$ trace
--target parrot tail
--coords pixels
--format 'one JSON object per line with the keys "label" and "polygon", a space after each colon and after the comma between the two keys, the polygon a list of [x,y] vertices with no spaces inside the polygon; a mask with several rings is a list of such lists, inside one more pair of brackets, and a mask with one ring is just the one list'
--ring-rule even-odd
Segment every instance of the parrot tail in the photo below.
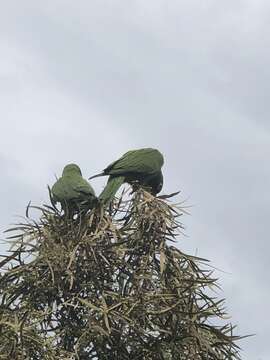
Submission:
{"label": "parrot tail", "polygon": [[116,193],[120,187],[125,181],[125,177],[121,176],[116,176],[118,177],[110,177],[107,183],[107,184],[99,196],[99,200],[105,205],[112,201]]}
{"label": "parrot tail", "polygon": [[97,177],[105,176],[106,175],[103,171],[102,173],[97,174],[88,178],[88,180],[90,180]]}

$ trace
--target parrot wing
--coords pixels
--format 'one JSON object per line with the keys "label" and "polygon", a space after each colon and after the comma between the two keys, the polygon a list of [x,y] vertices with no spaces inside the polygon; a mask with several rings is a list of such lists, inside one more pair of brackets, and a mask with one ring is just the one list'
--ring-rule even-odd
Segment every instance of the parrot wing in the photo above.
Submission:
{"label": "parrot wing", "polygon": [[72,184],[72,186],[74,191],[78,193],[87,195],[91,195],[95,196],[95,193],[93,188],[92,187],[85,179],[81,178]]}
{"label": "parrot wing", "polygon": [[123,175],[127,173],[138,173],[142,174],[146,173],[152,173],[156,172],[160,170],[164,162],[162,154],[158,150],[149,148],[144,148],[146,149],[132,150],[127,152],[119,159],[108,166],[104,171],[106,173],[112,175]]}
{"label": "parrot wing", "polygon": [[62,177],[53,185],[52,190],[53,199],[57,201],[67,201],[72,199],[76,197],[77,195],[76,193],[70,185],[69,181],[64,177]]}
{"label": "parrot wing", "polygon": [[62,176],[53,186],[51,191],[52,193],[52,197],[54,201],[65,201],[74,200],[79,198],[83,195],[91,195],[95,196],[95,193],[93,189],[89,183],[84,179],[79,176],[71,176],[73,177],[66,176]]}

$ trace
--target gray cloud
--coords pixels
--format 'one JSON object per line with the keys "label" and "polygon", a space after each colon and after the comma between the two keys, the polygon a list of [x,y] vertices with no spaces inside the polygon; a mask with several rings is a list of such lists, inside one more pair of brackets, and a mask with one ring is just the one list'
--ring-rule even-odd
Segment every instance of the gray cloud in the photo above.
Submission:
{"label": "gray cloud", "polygon": [[[3,174],[1,180],[2,196],[1,215],[3,228],[14,219],[12,215],[23,213],[24,207],[30,199],[37,203],[47,200],[46,184],[54,182],[54,172],[59,175],[65,162],[75,161],[80,164],[85,175],[90,175],[101,169],[128,149],[145,146],[159,147],[166,156],[164,192],[182,189],[182,199],[189,198],[187,203],[192,204],[192,216],[185,218],[187,238],[180,239],[179,246],[186,250],[211,259],[214,265],[227,272],[218,272],[233,322],[239,323],[241,333],[257,333],[256,337],[243,340],[244,358],[260,360],[269,358],[266,338],[268,321],[264,309],[264,303],[269,296],[268,277],[268,218],[270,197],[268,187],[270,176],[268,161],[270,148],[269,109],[269,51],[267,44],[269,33],[269,4],[265,1],[228,1],[222,4],[215,1],[137,1],[130,3],[118,0],[112,3],[105,1],[78,2],[54,0],[42,4],[35,1],[10,1],[2,6],[0,17],[0,46],[2,55],[0,60],[1,140],[0,158]],[[93,182],[98,191],[103,187],[103,180]]]}

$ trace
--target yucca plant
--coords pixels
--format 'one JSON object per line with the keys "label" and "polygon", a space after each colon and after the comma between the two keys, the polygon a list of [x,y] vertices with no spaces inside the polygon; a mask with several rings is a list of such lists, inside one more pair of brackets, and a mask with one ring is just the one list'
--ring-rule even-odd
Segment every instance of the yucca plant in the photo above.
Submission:
{"label": "yucca plant", "polygon": [[39,213],[38,220],[31,218],[27,207],[25,222],[7,231],[15,233],[8,237],[12,244],[9,255],[0,262],[0,359],[82,359],[147,359],[216,360],[239,359],[239,349],[236,343],[239,338],[233,334],[233,326],[229,323],[220,324],[226,315],[222,300],[217,299],[215,290],[218,286],[207,260],[185,254],[173,245],[183,230],[181,217],[185,211],[181,206],[173,205],[166,197],[158,198],[139,188],[130,198],[122,197],[106,210],[99,206],[87,213],[74,219],[66,218],[55,206],[34,207]]}

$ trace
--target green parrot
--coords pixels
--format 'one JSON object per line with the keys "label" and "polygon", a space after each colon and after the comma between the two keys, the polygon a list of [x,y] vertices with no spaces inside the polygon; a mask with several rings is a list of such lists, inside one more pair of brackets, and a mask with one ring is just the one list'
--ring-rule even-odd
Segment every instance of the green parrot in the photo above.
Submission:
{"label": "green parrot", "polygon": [[74,164],[69,164],[64,167],[62,175],[56,182],[52,187],[51,192],[51,199],[54,206],[57,202],[61,203],[62,209],[72,217],[76,212],[83,210],[87,210],[93,207],[96,200],[95,192],[91,186],[88,181],[83,178],[81,171],[78,165]]}
{"label": "green parrot", "polygon": [[114,197],[117,191],[122,184],[126,182],[132,185],[137,183],[139,185],[146,188],[154,195],[155,195],[161,191],[163,184],[163,176],[161,171],[164,161],[163,155],[158,150],[150,148],[143,148],[141,149],[128,151],[120,158],[105,168],[102,173],[100,173],[89,178],[92,179],[96,177],[110,175],[106,186],[98,198],[105,204],[110,202]]}

